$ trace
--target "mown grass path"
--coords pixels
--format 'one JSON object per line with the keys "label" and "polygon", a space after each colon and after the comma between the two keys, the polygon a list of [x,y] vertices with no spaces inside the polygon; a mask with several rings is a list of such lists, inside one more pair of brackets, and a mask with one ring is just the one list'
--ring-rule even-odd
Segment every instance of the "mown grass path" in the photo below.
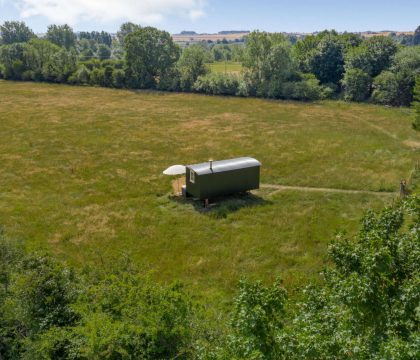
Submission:
{"label": "mown grass path", "polygon": [[261,189],[262,188],[274,189],[277,190],[270,194],[271,195],[280,191],[291,190],[309,192],[319,192],[332,193],[355,194],[360,194],[373,195],[389,197],[390,196],[397,196],[396,192],[382,192],[378,191],[360,190],[350,190],[344,189],[326,188],[314,187],[294,186],[290,186],[270,184],[260,184]]}

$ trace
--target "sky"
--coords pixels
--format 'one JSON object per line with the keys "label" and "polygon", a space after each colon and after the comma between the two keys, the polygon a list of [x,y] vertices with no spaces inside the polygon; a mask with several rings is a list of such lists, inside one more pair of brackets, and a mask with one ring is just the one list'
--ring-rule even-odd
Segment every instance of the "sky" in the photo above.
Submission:
{"label": "sky", "polygon": [[191,30],[201,33],[212,33],[224,30],[257,30],[287,32],[311,32],[332,29],[354,32],[371,30],[376,31],[385,30],[414,31],[420,24],[420,0],[294,0],[184,0],[0,0],[0,23],[9,20],[23,20],[37,33],[45,33],[49,24],[69,24],[77,31],[104,30],[110,32],[116,32],[122,22],[130,21],[144,26],[149,25],[175,33],[185,30]]}

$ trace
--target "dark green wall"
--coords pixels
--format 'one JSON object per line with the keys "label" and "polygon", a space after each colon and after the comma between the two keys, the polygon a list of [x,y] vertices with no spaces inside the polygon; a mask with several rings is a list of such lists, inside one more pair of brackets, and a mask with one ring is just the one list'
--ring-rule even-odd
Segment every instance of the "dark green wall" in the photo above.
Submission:
{"label": "dark green wall", "polygon": [[196,198],[203,199],[232,194],[259,188],[260,172],[260,167],[258,166],[222,172],[213,173],[201,175],[195,174],[195,184],[190,182],[190,169],[187,167],[186,176],[187,193]]}

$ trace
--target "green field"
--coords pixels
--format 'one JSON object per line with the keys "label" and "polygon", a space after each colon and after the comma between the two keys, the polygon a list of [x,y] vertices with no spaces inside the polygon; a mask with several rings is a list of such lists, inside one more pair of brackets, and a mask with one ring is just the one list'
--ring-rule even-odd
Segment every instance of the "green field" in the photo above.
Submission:
{"label": "green field", "polygon": [[220,73],[240,73],[242,69],[242,66],[240,62],[224,61],[218,61],[209,64],[211,72]]}
{"label": "green field", "polygon": [[[305,282],[316,275],[324,264],[326,246],[339,228],[351,233],[357,230],[360,217],[365,209],[379,207],[392,201],[401,178],[407,177],[420,157],[420,136],[411,129],[411,114],[409,110],[336,102],[304,103],[152,92],[141,92],[96,88],[0,81],[0,222],[10,236],[26,240],[30,249],[47,248],[59,257],[77,266],[106,264],[124,256],[154,272],[154,276],[161,281],[180,279],[199,294],[220,300],[229,295],[241,275],[268,280],[281,274],[287,287]],[[247,199],[231,199],[208,212],[202,212],[192,204],[176,201],[170,197],[172,180],[160,174],[168,165],[251,155],[262,162],[262,189]],[[286,190],[277,185],[288,185],[296,188]],[[356,190],[352,192],[338,192],[333,189]],[[323,188],[314,191],[305,187]]]}

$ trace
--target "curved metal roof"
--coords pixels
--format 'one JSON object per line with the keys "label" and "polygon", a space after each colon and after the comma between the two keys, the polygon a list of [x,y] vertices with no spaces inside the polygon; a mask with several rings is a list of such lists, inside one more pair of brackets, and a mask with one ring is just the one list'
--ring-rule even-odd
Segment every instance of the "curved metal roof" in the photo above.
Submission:
{"label": "curved metal roof", "polygon": [[212,171],[210,168],[210,162],[201,163],[192,165],[188,165],[187,167],[193,170],[196,174],[201,175],[215,173],[217,173],[239,169],[252,167],[261,166],[261,163],[257,160],[253,158],[249,157],[242,157],[238,158],[218,161],[212,161]]}

